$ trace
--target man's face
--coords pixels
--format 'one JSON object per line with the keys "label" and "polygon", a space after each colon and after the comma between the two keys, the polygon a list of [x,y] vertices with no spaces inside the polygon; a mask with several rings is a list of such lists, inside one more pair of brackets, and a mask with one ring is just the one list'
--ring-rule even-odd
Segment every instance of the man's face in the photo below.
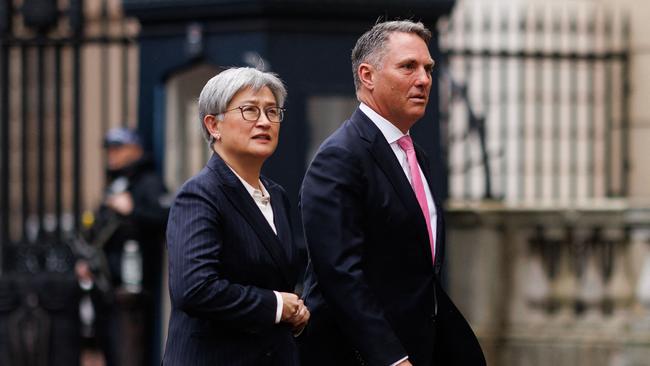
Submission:
{"label": "man's face", "polygon": [[107,149],[107,165],[109,170],[118,170],[123,168],[129,165],[137,160],[142,156],[143,152],[141,147],[137,145],[133,144],[122,144],[124,145],[110,146]]}
{"label": "man's face", "polygon": [[387,44],[386,52],[380,63],[379,68],[375,68],[373,73],[374,89],[372,93],[375,104],[378,109],[378,113],[402,130],[407,130],[424,115],[429,96],[430,89],[432,84],[431,73],[433,62],[427,46],[423,39],[415,34],[397,32],[390,35]]}

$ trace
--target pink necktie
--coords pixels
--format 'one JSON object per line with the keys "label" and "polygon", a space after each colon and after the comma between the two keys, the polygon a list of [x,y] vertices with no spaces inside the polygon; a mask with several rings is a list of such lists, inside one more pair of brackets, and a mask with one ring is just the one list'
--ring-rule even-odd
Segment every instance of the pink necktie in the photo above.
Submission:
{"label": "pink necktie", "polygon": [[417,200],[420,206],[425,219],[430,241],[430,245],[432,256],[435,263],[435,250],[434,241],[431,228],[430,215],[427,201],[424,186],[421,178],[418,164],[412,140],[409,135],[405,135],[398,140],[397,142],[401,149],[405,151],[407,158],[410,170],[412,188],[414,189]]}

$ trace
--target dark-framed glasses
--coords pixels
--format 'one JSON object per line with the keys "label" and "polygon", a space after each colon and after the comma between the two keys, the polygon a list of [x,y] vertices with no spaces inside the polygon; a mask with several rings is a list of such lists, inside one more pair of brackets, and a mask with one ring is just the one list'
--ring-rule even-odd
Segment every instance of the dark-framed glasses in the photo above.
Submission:
{"label": "dark-framed glasses", "polygon": [[[219,114],[222,114],[236,110],[240,110],[243,119],[250,122],[254,122],[258,121],[261,115],[262,109],[255,105],[244,105],[228,110],[224,111]],[[283,121],[285,109],[280,107],[267,107],[263,109],[265,115],[270,122],[279,123]]]}

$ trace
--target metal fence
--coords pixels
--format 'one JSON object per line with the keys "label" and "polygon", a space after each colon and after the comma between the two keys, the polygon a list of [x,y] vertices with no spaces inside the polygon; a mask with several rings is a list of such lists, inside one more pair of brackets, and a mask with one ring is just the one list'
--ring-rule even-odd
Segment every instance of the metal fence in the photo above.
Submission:
{"label": "metal fence", "polygon": [[[0,273],[9,265],[2,251],[8,247],[63,240],[64,236],[79,230],[87,188],[85,182],[100,186],[104,178],[90,177],[83,167],[94,166],[93,172],[103,172],[104,159],[99,136],[117,121],[130,121],[135,114],[137,76],[133,67],[137,51],[133,36],[124,20],[106,0],[37,1],[33,0],[13,1],[0,1],[0,126],[0,259]],[[96,147],[93,151],[86,150],[87,139]]]}
{"label": "metal fence", "polygon": [[626,195],[628,186],[628,83],[629,21],[622,12],[594,5],[581,7],[565,5],[553,6],[496,8],[459,7],[448,21],[441,23],[441,44],[445,58],[443,62],[441,117],[449,171],[449,197],[453,200],[467,201],[494,199],[510,204],[570,204],[605,200]]}

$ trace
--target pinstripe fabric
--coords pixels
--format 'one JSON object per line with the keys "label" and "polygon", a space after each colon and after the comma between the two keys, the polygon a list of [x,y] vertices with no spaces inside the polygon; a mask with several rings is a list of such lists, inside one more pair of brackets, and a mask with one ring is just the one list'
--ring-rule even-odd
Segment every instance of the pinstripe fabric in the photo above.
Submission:
{"label": "pinstripe fabric", "polygon": [[262,177],[262,182],[270,193],[277,235],[273,231],[259,209],[241,183],[218,155],[214,154],[204,169],[181,187],[170,212],[167,234],[170,292],[172,307],[168,336],[163,365],[225,365],[229,366],[298,365],[296,347],[290,329],[284,325],[275,325],[276,298],[272,290],[290,292],[295,288],[299,257],[294,246],[289,219],[289,207],[285,192],[280,186]]}

